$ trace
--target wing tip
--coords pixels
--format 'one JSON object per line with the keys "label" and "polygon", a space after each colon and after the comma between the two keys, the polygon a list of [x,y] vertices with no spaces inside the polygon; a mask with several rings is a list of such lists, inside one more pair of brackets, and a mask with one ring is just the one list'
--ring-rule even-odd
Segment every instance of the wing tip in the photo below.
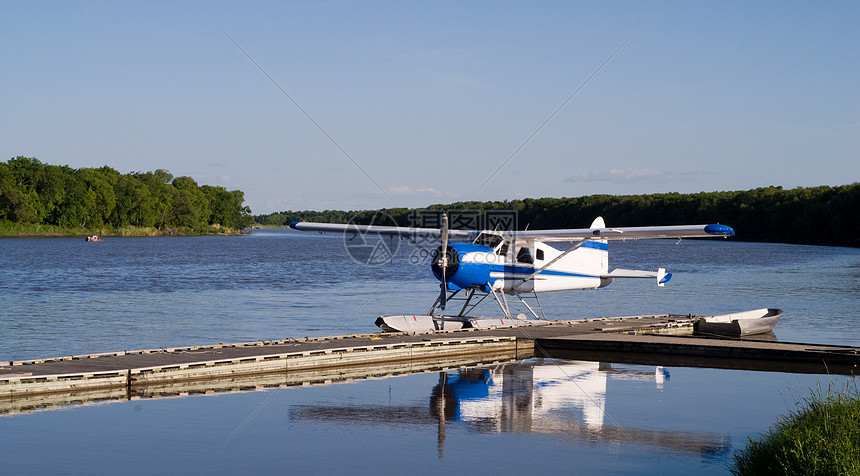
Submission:
{"label": "wing tip", "polygon": [[734,236],[735,234],[734,230],[730,227],[725,225],[715,224],[705,225],[704,231],[709,234],[713,235],[724,236]]}

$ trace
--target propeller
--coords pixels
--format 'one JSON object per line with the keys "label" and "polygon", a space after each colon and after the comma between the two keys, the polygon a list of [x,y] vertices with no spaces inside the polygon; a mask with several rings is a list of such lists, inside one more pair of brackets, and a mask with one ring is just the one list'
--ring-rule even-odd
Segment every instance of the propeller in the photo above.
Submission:
{"label": "propeller", "polygon": [[449,227],[447,214],[443,213],[441,219],[441,245],[440,252],[438,256],[438,265],[441,270],[441,276],[440,309],[445,311],[447,299],[447,277],[446,273],[448,264],[448,235]]}

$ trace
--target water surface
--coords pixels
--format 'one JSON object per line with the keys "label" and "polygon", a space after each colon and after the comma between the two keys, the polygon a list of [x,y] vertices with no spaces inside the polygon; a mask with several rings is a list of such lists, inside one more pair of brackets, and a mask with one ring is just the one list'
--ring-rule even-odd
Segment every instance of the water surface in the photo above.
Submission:
{"label": "water surface", "polygon": [[[337,384],[179,398],[111,400],[101,404],[69,405],[0,417],[0,458],[9,474],[56,473],[230,473],[234,472],[467,473],[482,474],[548,470],[579,474],[723,474],[730,454],[791,410],[816,386],[844,385],[845,377],[534,359],[502,365]],[[410,245],[403,243],[392,265],[369,267],[349,259],[341,236],[283,231],[260,231],[247,236],[178,238],[108,238],[98,243],[66,238],[0,239],[0,361],[97,352],[211,343],[377,332],[372,320],[382,314],[427,312],[439,290],[428,267],[410,264]],[[652,313],[715,314],[762,307],[781,307],[786,314],[774,333],[779,340],[860,346],[856,315],[860,286],[860,251],[855,249],[687,240],[610,243],[610,267],[650,269],[664,266],[675,276],[665,289],[645,280],[620,280],[601,290],[546,293],[541,300],[547,316],[560,319]]]}

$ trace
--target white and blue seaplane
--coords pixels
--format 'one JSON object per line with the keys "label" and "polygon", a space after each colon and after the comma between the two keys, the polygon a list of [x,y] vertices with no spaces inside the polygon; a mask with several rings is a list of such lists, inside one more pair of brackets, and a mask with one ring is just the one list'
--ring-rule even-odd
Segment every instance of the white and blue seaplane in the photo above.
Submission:
{"label": "white and blue seaplane", "polygon": [[[646,278],[655,280],[658,286],[664,286],[672,277],[663,267],[655,271],[620,269],[609,270],[608,241],[662,238],[678,239],[692,237],[729,237],[735,235],[731,227],[720,224],[607,228],[602,217],[595,219],[589,228],[513,231],[449,229],[447,216],[442,214],[440,229],[392,226],[296,222],[289,224],[294,230],[397,237],[413,241],[430,239],[440,243],[431,260],[432,271],[440,282],[440,294],[427,314],[381,316],[375,323],[385,331],[428,331],[469,327],[507,326],[547,323],[537,299],[537,292],[601,288],[620,278]],[[470,315],[476,306],[491,295],[500,307],[503,316],[495,318]],[[519,314],[512,316],[508,300],[509,295],[518,300],[532,315]],[[565,250],[550,246],[549,242],[570,244]],[[459,311],[444,313],[456,300]]]}

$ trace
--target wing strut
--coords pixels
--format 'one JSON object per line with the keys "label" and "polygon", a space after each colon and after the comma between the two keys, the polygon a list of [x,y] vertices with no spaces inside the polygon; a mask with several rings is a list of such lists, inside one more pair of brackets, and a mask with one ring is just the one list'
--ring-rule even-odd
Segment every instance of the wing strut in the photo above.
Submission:
{"label": "wing strut", "polygon": [[[510,310],[505,296],[504,292],[501,291],[497,292],[488,282],[487,285],[490,289],[490,291],[503,312],[505,318],[511,318]],[[501,295],[501,298],[498,296]]]}

